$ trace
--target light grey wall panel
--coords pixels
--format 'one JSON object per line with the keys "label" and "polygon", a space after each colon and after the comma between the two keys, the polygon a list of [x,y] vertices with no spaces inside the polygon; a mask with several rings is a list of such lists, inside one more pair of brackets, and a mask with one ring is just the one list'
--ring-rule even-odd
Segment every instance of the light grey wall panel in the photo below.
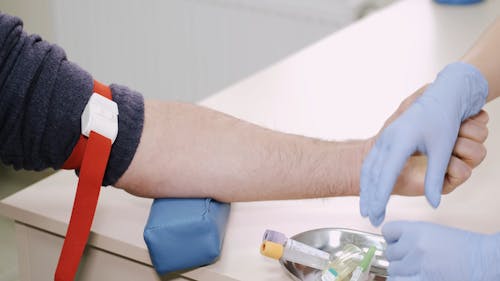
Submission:
{"label": "light grey wall panel", "polygon": [[375,6],[383,4],[389,0],[368,1],[364,0],[188,0],[112,0],[102,1],[96,0],[78,1],[56,0],[35,1],[23,0],[0,0],[0,9],[21,16],[30,32],[40,33],[46,38],[61,45],[67,52],[69,59],[76,62],[93,74],[95,78],[107,83],[120,83],[138,90],[148,97],[188,101],[195,101],[214,93],[263,68],[276,62],[347,24]]}

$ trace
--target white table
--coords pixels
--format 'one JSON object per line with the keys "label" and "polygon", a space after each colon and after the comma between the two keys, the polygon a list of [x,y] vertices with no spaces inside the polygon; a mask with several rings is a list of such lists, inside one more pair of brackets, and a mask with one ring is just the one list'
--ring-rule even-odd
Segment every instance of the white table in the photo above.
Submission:
{"label": "white table", "polygon": [[[276,130],[328,139],[364,138],[375,134],[402,99],[433,78],[444,65],[459,58],[471,45],[481,32],[500,12],[500,0],[490,0],[478,5],[463,7],[440,6],[425,0],[405,0],[391,6],[330,36],[283,61],[205,100],[201,104]],[[163,278],[163,280],[185,280],[189,278],[197,280],[289,280],[278,263],[260,256],[258,251],[262,233],[267,227],[279,230],[291,235],[311,229],[325,227],[345,227],[377,232],[358,212],[358,199],[354,197],[324,199],[241,203],[233,204],[221,258],[215,264]],[[72,172],[61,172],[9,197],[0,202],[0,214],[15,219],[22,280],[48,280],[52,278],[70,213],[77,179]],[[81,268],[80,280],[161,280],[154,274],[142,235],[151,200],[134,197],[114,188],[106,188],[102,192],[93,227],[86,258]],[[436,212],[430,208],[423,197],[410,198],[394,197],[388,207],[387,219],[418,219],[432,221],[476,231],[489,232],[500,230],[500,205],[496,203],[500,197],[500,190],[496,185],[500,160],[500,129],[500,103],[493,103],[487,106],[490,111],[490,135],[487,144],[489,155],[467,183],[450,195],[444,197],[440,207]]]}

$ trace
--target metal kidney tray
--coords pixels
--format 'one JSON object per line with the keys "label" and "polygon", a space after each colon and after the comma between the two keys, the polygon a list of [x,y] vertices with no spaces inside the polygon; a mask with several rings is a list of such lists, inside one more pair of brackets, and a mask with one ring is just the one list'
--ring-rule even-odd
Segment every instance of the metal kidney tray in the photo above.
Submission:
{"label": "metal kidney tray", "polygon": [[[291,237],[293,239],[333,254],[337,253],[347,244],[353,244],[359,247],[365,251],[371,246],[375,246],[377,250],[375,254],[375,258],[370,271],[378,277],[374,280],[385,280],[387,273],[388,262],[383,256],[383,252],[387,246],[382,236],[371,233],[341,228],[324,228],[304,232]],[[321,272],[322,271],[291,262],[280,260],[281,264],[294,280],[299,281],[303,280],[312,281],[320,280]]]}

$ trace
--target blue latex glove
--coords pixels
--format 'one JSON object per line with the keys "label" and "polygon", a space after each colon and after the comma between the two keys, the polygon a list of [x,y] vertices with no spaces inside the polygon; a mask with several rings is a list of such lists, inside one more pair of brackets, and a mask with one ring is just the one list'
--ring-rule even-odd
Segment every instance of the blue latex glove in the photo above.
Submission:
{"label": "blue latex glove", "polygon": [[402,169],[410,156],[417,151],[427,155],[428,159],[425,180],[425,194],[430,204],[435,208],[439,205],[445,174],[462,121],[478,113],[485,103],[488,92],[488,85],[486,80],[476,68],[466,63],[454,63],[449,65],[440,72],[436,79],[416,101],[398,118],[383,131],[376,141],[374,146],[364,161],[362,168],[360,182],[360,210],[363,217],[369,216],[371,223],[376,226],[380,225],[384,219],[387,202],[399,175]]}
{"label": "blue latex glove", "polygon": [[485,235],[429,223],[417,222],[398,221],[385,224],[382,230],[383,235],[387,243],[385,255],[390,264],[388,270],[389,277],[388,281],[477,281],[482,280],[487,281],[500,280],[500,238],[498,234],[492,235]]}

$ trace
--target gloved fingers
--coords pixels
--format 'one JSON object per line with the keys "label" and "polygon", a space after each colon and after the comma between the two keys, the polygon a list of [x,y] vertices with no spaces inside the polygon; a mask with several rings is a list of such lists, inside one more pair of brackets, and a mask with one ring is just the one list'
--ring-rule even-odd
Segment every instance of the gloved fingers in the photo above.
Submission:
{"label": "gloved fingers", "polygon": [[425,85],[419,89],[411,95],[404,99],[400,104],[396,111],[388,118],[384,124],[383,129],[387,127],[397,119],[405,112],[410,108],[410,107],[425,91],[428,85]]}
{"label": "gloved fingers", "polygon": [[383,221],[385,216],[386,206],[397,179],[400,173],[408,159],[414,151],[411,143],[400,141],[397,137],[391,141],[391,144],[387,144],[382,148],[383,152],[380,157],[380,163],[379,165],[381,172],[373,191],[374,196],[370,203],[370,210],[369,215],[371,223],[376,226],[380,225]]}
{"label": "gloved fingers", "polygon": [[463,183],[471,176],[472,172],[472,168],[467,164],[463,161],[455,156],[452,156],[449,163],[448,168],[447,174],[445,176],[445,180],[443,186],[442,194],[447,194],[453,191],[457,187]]}
{"label": "gloved fingers", "polygon": [[[384,207],[388,204],[386,203],[385,206],[375,213],[372,212],[369,216],[370,223],[374,226],[378,227],[379,226],[381,225],[385,218],[386,214],[386,207]],[[388,197],[387,201],[388,203],[389,198]],[[377,208],[379,208],[378,206]]]}
{"label": "gloved fingers", "polygon": [[466,164],[472,168],[474,168],[480,164],[485,158],[487,153],[485,145],[483,143],[472,140],[468,138],[459,137],[456,142],[454,147],[453,154],[463,160]]}
{"label": "gloved fingers", "polygon": [[467,119],[462,123],[460,128],[459,131],[459,136],[462,137],[470,139],[474,141],[482,143],[487,139],[489,131],[488,130],[487,123],[485,123],[481,120],[473,119]]}
{"label": "gloved fingers", "polygon": [[372,169],[373,164],[377,158],[377,148],[375,144],[370,151],[365,159],[364,159],[361,171],[360,184],[360,210],[361,216],[365,217],[368,216],[368,212],[370,197],[370,189],[373,185],[372,184]]}
{"label": "gloved fingers", "polygon": [[421,266],[419,262],[415,260],[412,256],[415,252],[409,252],[403,259],[390,262],[387,271],[389,276],[396,276],[400,277],[403,276],[410,277],[418,274]]}
{"label": "gloved fingers", "polygon": [[404,259],[408,254],[414,247],[414,241],[413,241],[406,236],[402,236],[398,241],[387,245],[387,247],[384,253],[385,256],[389,262],[392,262]]}
{"label": "gloved fingers", "polygon": [[371,174],[371,181],[369,186],[368,187],[368,217],[372,211],[373,205],[376,195],[378,191],[377,187],[379,183],[380,177],[382,171],[384,159],[385,158],[383,153],[381,152],[380,145],[383,144],[383,138],[380,138],[381,142],[377,144],[377,150],[378,152],[375,157],[376,158],[370,170]]}
{"label": "gloved fingers", "polygon": [[384,224],[381,231],[384,238],[388,244],[394,243],[398,241],[401,237],[405,231],[406,231],[410,228],[413,223],[408,221],[391,221],[393,222],[388,222]]}
{"label": "gloved fingers", "polygon": [[362,215],[365,217],[369,215],[370,210],[374,195],[374,187],[376,186],[381,170],[381,164],[380,145],[383,138],[381,137],[376,141],[365,162],[363,166],[363,173],[364,177],[362,189],[363,191],[362,202],[360,197],[360,203],[362,203]]}
{"label": "gloved fingers", "polygon": [[451,157],[452,145],[448,145],[435,145],[431,147],[428,151],[428,164],[426,172],[425,180],[424,184],[425,188],[425,194],[428,201],[434,208],[437,208],[439,205],[443,188],[444,179],[447,169],[449,161]]}
{"label": "gloved fingers", "polygon": [[419,275],[414,275],[410,276],[389,276],[387,279],[387,281],[423,281]]}

